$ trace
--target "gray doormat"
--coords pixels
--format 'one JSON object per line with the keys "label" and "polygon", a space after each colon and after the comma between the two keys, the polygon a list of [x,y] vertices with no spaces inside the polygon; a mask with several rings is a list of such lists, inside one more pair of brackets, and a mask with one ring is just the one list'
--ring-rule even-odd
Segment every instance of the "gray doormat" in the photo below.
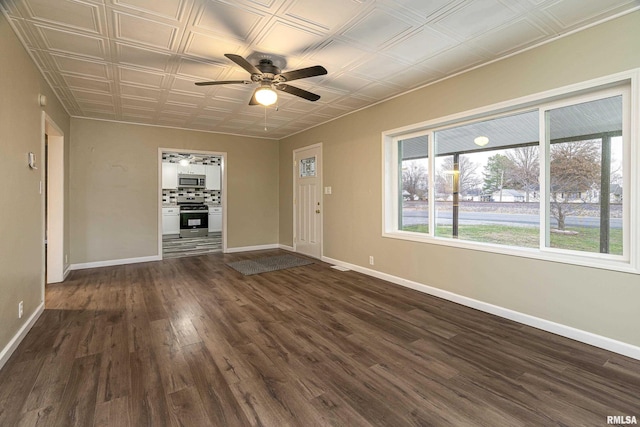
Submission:
{"label": "gray doormat", "polygon": [[307,259],[291,255],[281,255],[279,256],[267,257],[250,260],[246,260],[228,263],[227,264],[228,266],[245,275],[252,275],[279,270],[311,264],[314,262]]}

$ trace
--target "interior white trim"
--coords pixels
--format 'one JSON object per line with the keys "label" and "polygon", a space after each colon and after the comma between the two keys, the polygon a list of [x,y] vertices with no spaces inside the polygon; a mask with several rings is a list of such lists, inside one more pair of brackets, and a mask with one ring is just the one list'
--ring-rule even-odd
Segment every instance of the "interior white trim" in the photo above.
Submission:
{"label": "interior white trim", "polygon": [[281,245],[277,244],[267,244],[263,245],[260,245],[240,247],[228,248],[222,252],[226,253],[237,253],[242,252],[255,251],[273,249],[279,249]]}
{"label": "interior white trim", "polygon": [[66,279],[71,271],[71,265],[69,264],[68,263],[65,267],[63,277],[63,281],[66,280]]}
{"label": "interior white trim", "polygon": [[93,262],[72,264],[70,266],[70,270],[77,270],[93,268],[111,266],[131,264],[137,263],[157,261],[163,259],[159,256],[155,255],[153,256],[139,257],[133,258],[121,259],[109,260]]}
{"label": "interior white trim", "polygon": [[279,249],[280,249],[292,252],[295,252],[295,250],[293,246],[286,245],[280,244],[278,245]]}
{"label": "interior white trim", "polygon": [[19,345],[38,319],[44,310],[44,302],[42,302],[9,342],[0,352],[0,370],[4,366]]}
{"label": "interior white trim", "polygon": [[403,278],[338,260],[323,256],[322,261],[344,267],[357,272],[384,280],[401,286],[409,288],[450,301],[504,318],[539,329],[610,351],[629,357],[640,360],[640,347],[582,330],[492,304]]}

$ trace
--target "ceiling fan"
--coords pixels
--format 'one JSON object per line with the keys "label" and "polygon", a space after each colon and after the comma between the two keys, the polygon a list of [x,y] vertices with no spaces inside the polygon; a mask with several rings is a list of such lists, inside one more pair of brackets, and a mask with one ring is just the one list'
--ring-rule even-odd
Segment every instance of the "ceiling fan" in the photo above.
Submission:
{"label": "ceiling fan", "polygon": [[251,74],[251,80],[208,81],[194,83],[198,86],[234,84],[248,84],[259,83],[260,85],[254,92],[248,105],[261,105],[268,106],[274,104],[277,100],[277,94],[275,90],[282,91],[305,99],[311,101],[317,101],[321,96],[300,88],[289,85],[287,82],[295,80],[327,74],[327,70],[321,66],[316,66],[285,72],[281,72],[280,68],[274,64],[272,60],[264,58],[260,60],[258,64],[254,65],[241,56],[233,54],[225,54],[226,57],[244,69]]}

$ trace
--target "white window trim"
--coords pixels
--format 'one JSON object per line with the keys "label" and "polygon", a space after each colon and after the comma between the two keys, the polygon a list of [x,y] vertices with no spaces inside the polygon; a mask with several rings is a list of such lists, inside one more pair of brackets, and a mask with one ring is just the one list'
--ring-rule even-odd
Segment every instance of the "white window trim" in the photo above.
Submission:
{"label": "white window trim", "polygon": [[[617,271],[640,274],[640,206],[640,119],[640,68],[523,97],[383,132],[382,137],[382,233],[383,237],[536,259]],[[397,184],[398,174],[398,164],[397,141],[420,135],[429,135],[429,182],[433,183],[435,160],[433,154],[433,131],[455,124],[535,108],[541,113],[567,102],[573,104],[580,96],[601,98],[605,90],[625,83],[629,85],[628,93],[622,96],[629,96],[629,108],[625,108],[623,122],[628,124],[623,145],[625,150],[624,167],[626,172],[623,184],[623,194],[629,194],[623,215],[623,256],[547,248],[542,245],[538,248],[527,248],[452,239],[398,230],[399,201]],[[429,231],[435,226],[433,197],[429,197]],[[541,207],[543,216],[540,224],[542,237],[549,214]],[[547,157],[541,140],[541,160]],[[544,135],[544,124],[541,118],[541,135]],[[547,184],[541,179],[540,186]],[[548,167],[541,163],[541,169]]]}

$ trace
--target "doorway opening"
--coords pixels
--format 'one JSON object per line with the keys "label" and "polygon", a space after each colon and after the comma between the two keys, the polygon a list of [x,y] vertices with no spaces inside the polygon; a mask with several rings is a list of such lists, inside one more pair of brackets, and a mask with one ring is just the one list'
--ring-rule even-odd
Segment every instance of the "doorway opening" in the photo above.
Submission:
{"label": "doorway opening", "polygon": [[159,254],[162,259],[206,254],[225,251],[227,246],[226,231],[226,153],[177,149],[159,148],[159,209],[158,222]]}
{"label": "doorway opening", "polygon": [[44,185],[45,237],[45,275],[47,284],[62,282],[68,272],[68,256],[64,252],[64,134],[50,117],[43,113],[44,126],[44,145],[43,149],[44,157],[43,165]]}

